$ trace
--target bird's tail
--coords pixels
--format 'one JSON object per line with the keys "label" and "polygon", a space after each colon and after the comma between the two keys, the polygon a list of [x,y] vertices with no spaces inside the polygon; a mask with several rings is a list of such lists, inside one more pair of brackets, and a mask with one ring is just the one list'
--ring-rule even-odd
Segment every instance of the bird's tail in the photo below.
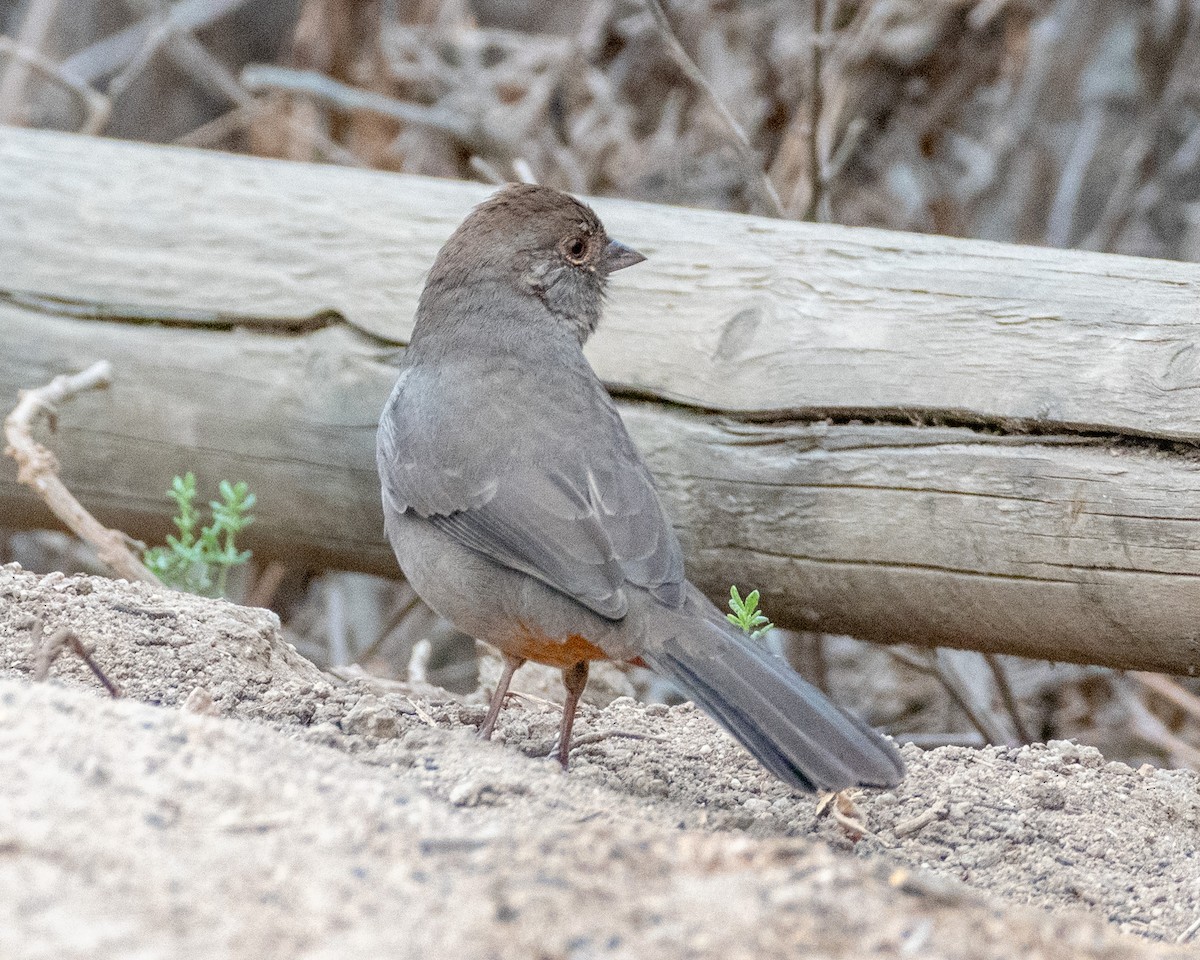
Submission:
{"label": "bird's tail", "polygon": [[895,786],[905,774],[904,762],[894,745],[861,720],[836,705],[777,658],[752,643],[747,637],[711,620],[688,617],[686,633],[678,632],[679,621],[675,620],[676,634],[641,655],[653,669],[677,683],[687,695],[718,721],[770,771],[789,785],[807,791],[838,790],[853,786]]}

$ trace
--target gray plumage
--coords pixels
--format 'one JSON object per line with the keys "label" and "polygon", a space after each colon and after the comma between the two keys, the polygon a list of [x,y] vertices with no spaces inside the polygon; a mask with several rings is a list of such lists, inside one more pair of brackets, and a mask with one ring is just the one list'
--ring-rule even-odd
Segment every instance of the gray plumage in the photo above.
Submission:
{"label": "gray plumage", "polygon": [[539,186],[509,188],[476,209],[442,248],[427,281],[399,378],[379,423],[378,460],[387,532],[406,575],[428,604],[462,629],[496,646],[516,660],[530,657],[568,668],[575,659],[641,659],[673,680],[739,739],[773,774],[801,789],[836,789],[853,784],[890,785],[904,774],[895,747],[737,633],[685,579],[681,549],[646,469],[611,399],[583,355],[582,345],[598,324],[607,275],[643,258],[609,239],[592,210],[565,195]]}

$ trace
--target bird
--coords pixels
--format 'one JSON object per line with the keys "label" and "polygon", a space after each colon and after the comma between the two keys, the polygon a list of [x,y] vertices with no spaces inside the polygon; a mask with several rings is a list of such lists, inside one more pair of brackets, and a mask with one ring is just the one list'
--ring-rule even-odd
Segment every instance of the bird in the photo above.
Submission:
{"label": "bird", "polygon": [[609,235],[591,206],[549,186],[510,184],[473,209],[440,249],[426,278],[396,382],[379,420],[376,450],[386,534],[406,579],[424,602],[458,629],[498,649],[505,665],[479,733],[491,737],[514,672],[528,660],[561,669],[566,693],[555,753],[566,769],[575,714],[593,660],[641,663],[667,678],[738,740],[766,769],[795,790],[811,792],[897,785],[905,771],[896,745],[826,696],[736,627],[686,578],[681,547],[650,474],[611,397],[584,355],[583,346],[599,324],[609,277],[647,258]]}

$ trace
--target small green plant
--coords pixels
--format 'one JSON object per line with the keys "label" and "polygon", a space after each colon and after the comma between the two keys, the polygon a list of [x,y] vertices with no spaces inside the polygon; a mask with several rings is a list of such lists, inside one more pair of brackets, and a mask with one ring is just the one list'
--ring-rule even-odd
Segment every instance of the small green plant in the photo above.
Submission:
{"label": "small green plant", "polygon": [[148,549],[143,558],[147,567],[166,585],[189,592],[212,597],[225,595],[229,570],[249,560],[251,551],[236,549],[236,536],[254,521],[250,511],[257,500],[244,482],[221,481],[219,485],[221,501],[210,501],[211,523],[196,531],[201,519],[194,503],[197,495],[195,475],[189,471],[182,477],[176,476],[167,496],[175,501],[178,512],[174,520],[179,536],[167,535],[167,545]]}
{"label": "small green plant", "polygon": [[752,639],[757,639],[773,628],[773,624],[758,608],[760,594],[758,590],[754,590],[743,600],[739,593],[738,589],[735,585],[731,586],[729,606],[733,612],[725,615],[729,622],[740,629]]}

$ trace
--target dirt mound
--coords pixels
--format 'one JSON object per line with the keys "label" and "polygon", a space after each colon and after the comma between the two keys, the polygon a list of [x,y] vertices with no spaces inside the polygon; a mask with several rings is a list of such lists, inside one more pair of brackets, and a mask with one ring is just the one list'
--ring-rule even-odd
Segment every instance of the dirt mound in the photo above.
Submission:
{"label": "dirt mound", "polygon": [[[0,809],[0,955],[7,957],[126,957],[151,955],[473,957],[794,956],[798,950],[828,956],[1096,957],[1185,955],[1148,939],[1184,939],[1200,909],[1200,784],[1192,773],[1132,770],[1068,742],[1011,750],[906,750],[911,774],[899,790],[856,798],[871,833],[857,842],[810,798],[786,792],[692,707],[644,707],[627,698],[583,710],[570,776],[546,759],[558,720],[552,706],[528,699],[513,703],[501,724],[503,743],[481,744],[472,734],[484,708],[423,688],[329,679],[286,646],[270,613],[97,578],[32,575],[10,566],[0,570]],[[129,698],[110,701],[81,662],[63,655],[47,684],[32,684],[30,639],[35,618],[49,631],[68,624],[95,647],[95,658]]]}

